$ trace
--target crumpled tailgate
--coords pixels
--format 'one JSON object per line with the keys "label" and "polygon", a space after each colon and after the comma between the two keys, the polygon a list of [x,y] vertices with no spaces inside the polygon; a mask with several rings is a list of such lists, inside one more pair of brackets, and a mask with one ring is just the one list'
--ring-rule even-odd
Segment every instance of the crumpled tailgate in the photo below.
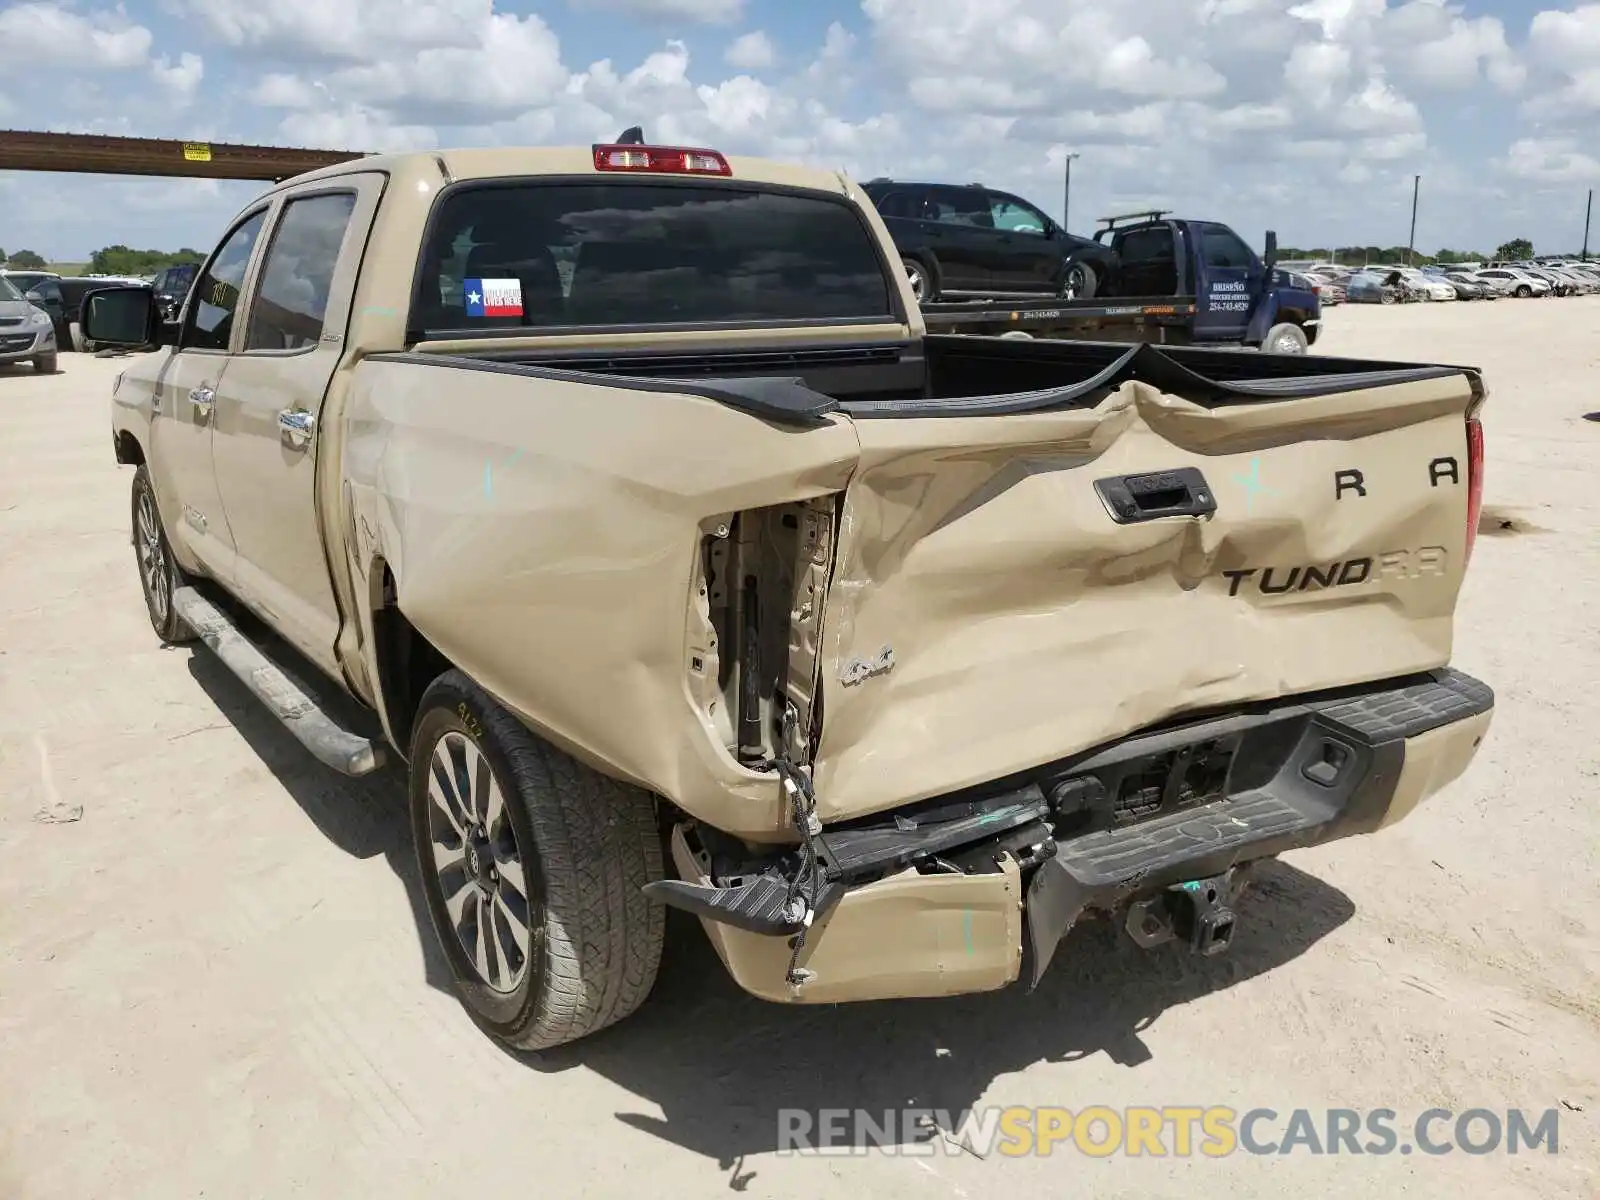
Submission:
{"label": "crumpled tailgate", "polygon": [[[1450,657],[1453,611],[1465,564],[1469,484],[1466,414],[1476,398],[1465,373],[1297,398],[1197,403],[1138,380],[1124,383],[1093,408],[988,416],[855,418],[862,457],[846,493],[823,630],[823,717],[815,773],[819,814],[825,821],[870,813],[1040,766],[1181,714],[1401,675],[1444,665]],[[1096,482],[1182,468],[1199,469],[1215,513],[1117,523]]]}

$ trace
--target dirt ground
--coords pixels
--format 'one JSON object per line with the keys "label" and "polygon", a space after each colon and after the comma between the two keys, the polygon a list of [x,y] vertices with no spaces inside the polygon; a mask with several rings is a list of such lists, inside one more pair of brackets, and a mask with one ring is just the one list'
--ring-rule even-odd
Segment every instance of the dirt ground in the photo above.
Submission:
{"label": "dirt ground", "polygon": [[[3,1200],[501,1195],[995,1196],[1191,1197],[1586,1197],[1600,1195],[1600,852],[1600,425],[1581,416],[1600,407],[1600,298],[1330,310],[1322,352],[1479,364],[1487,373],[1488,513],[1459,611],[1456,664],[1498,689],[1497,721],[1471,773],[1397,829],[1285,858],[1248,900],[1232,955],[1204,961],[1171,949],[1143,954],[1102,926],[1075,930],[1038,993],[823,1009],[791,1009],[746,998],[726,980],[696,927],[676,926],[664,976],[643,1012],[615,1031],[542,1058],[513,1059],[482,1038],[453,1001],[421,907],[397,777],[348,782],[314,763],[205,651],[160,648],[143,613],[128,536],[130,472],[112,464],[107,395],[119,362],[68,354],[59,376],[0,375],[0,1164]],[[1559,1153],[1092,1159],[1066,1148],[1048,1157],[779,1157],[775,1109],[979,1105],[1167,1105],[1395,1109],[1401,1129],[1427,1108],[1560,1111]]]}

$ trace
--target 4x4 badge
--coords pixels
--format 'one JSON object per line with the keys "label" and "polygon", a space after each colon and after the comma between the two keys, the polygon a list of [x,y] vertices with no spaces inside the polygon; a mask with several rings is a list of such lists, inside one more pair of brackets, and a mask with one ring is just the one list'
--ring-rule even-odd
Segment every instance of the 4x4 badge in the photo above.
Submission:
{"label": "4x4 badge", "polygon": [[885,644],[874,659],[855,659],[848,663],[841,673],[840,680],[842,685],[847,687],[856,685],[873,676],[886,673],[892,669],[895,661],[894,652],[891,646]]}

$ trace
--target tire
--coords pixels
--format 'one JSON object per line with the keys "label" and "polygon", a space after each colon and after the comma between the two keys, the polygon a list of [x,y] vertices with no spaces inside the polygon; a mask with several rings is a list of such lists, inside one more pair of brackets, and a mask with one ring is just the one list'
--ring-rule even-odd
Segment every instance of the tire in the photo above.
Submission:
{"label": "tire", "polygon": [[1525,284],[1521,284],[1516,287],[1514,291],[1514,295],[1519,298],[1529,298],[1532,294],[1532,290],[1530,286]]}
{"label": "tire", "polygon": [[1309,352],[1309,340],[1303,327],[1292,322],[1282,322],[1270,328],[1263,340],[1261,348],[1268,353],[1289,355],[1294,354],[1303,355]]}
{"label": "tire", "polygon": [[1380,303],[1386,305],[1391,305],[1395,303],[1395,297],[1393,292],[1386,288],[1380,292]]}
{"label": "tire", "polygon": [[163,526],[146,465],[140,463],[134,475],[131,491],[131,526],[135,555],[148,614],[153,629],[165,644],[180,644],[194,640],[195,635],[178,617],[172,605],[172,596],[175,589],[188,584],[190,580],[176,562]]}
{"label": "tire", "polygon": [[938,298],[938,287],[932,270],[920,260],[909,256],[903,256],[902,263],[913,293],[919,305],[936,302]]}
{"label": "tire", "polygon": [[55,351],[47,354],[42,354],[36,357],[32,361],[35,373],[52,375],[58,372],[58,355]]}
{"label": "tire", "polygon": [[[650,794],[600,775],[537,737],[462,673],[453,669],[432,682],[422,697],[410,747],[410,809],[419,870],[428,909],[463,1006],[477,1025],[497,1041],[518,1050],[546,1050],[588,1036],[634,1013],[652,990],[662,954],[665,910],[642,894],[644,884],[663,878],[663,847]],[[496,941],[479,943],[480,917],[487,907]],[[520,907],[515,866],[521,867]],[[498,814],[490,796],[500,796]]]}
{"label": "tire", "polygon": [[1084,300],[1093,298],[1096,293],[1099,280],[1096,272],[1089,264],[1082,262],[1067,263],[1064,273],[1060,293],[1061,298]]}

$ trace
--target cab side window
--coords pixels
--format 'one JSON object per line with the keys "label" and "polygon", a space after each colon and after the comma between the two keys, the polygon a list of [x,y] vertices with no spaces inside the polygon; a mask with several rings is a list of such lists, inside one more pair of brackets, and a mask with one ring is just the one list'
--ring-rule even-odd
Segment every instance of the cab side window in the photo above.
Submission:
{"label": "cab side window", "polygon": [[180,342],[180,349],[228,350],[235,315],[250,258],[264,223],[267,210],[263,208],[247,218],[227,235],[214,258],[197,281],[194,302],[189,307],[189,320]]}
{"label": "cab side window", "polygon": [[300,350],[315,346],[320,341],[339,252],[357,200],[353,192],[318,195],[289,201],[276,225],[251,305],[245,350]]}
{"label": "cab side window", "polygon": [[1217,226],[1208,226],[1202,232],[1202,253],[1204,262],[1208,267],[1228,269],[1246,269],[1253,266],[1253,257],[1249,249],[1231,230]]}

